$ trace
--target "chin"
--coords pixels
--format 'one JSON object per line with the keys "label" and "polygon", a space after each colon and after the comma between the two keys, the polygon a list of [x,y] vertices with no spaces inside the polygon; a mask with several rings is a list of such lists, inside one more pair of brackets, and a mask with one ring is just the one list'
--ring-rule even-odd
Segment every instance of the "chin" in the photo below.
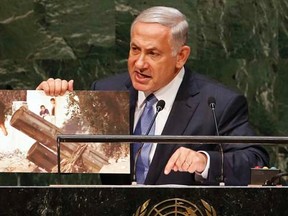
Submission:
{"label": "chin", "polygon": [[134,82],[133,81],[133,86],[136,90],[146,92],[150,91],[150,89],[146,87],[148,86],[141,84]]}

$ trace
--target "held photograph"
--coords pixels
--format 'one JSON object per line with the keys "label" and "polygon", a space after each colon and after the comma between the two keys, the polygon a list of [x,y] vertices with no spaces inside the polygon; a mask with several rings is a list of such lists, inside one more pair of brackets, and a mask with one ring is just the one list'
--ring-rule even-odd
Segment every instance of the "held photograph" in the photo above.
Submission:
{"label": "held photograph", "polygon": [[[53,97],[45,95],[42,91],[32,90],[0,90],[0,172],[31,173],[58,173],[57,135],[75,135],[79,134],[108,135],[120,135],[129,134],[129,96],[127,92],[106,91],[76,91],[70,92],[62,96]],[[130,173],[130,152],[128,143],[91,143],[61,142],[60,165],[61,173]]]}

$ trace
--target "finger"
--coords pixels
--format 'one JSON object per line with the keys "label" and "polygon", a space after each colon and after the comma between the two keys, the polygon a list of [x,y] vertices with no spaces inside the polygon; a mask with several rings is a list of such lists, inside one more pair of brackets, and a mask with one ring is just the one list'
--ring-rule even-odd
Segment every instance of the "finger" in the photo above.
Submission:
{"label": "finger", "polygon": [[[56,96],[60,95],[63,96],[68,90],[69,92],[69,85],[68,81],[59,79],[55,79],[54,86],[54,95]],[[70,84],[70,89],[71,87],[71,85],[73,90],[73,84],[74,83]]]}
{"label": "finger", "polygon": [[178,171],[187,171],[187,167],[183,169],[183,167],[182,167],[190,151],[194,152],[192,150],[182,147],[180,147],[180,148],[176,150],[169,160],[165,168],[164,173],[167,174],[165,173],[169,174],[171,171],[172,168],[174,172]]}
{"label": "finger", "polygon": [[52,78],[49,78],[46,82],[48,86],[47,87],[46,86],[44,90],[46,94],[46,95],[53,96],[57,96],[57,94],[55,94],[55,84],[56,80]]}
{"label": "finger", "polygon": [[46,95],[50,95],[49,94],[50,89],[47,81],[45,81],[41,82],[37,87],[36,90],[43,90]]}
{"label": "finger", "polygon": [[195,173],[195,166],[189,166],[189,169],[188,167],[187,172],[191,173]]}
{"label": "finger", "polygon": [[172,170],[175,172],[178,172],[179,170],[177,166],[173,166]]}
{"label": "finger", "polygon": [[73,91],[74,87],[73,89],[74,81],[75,80],[70,80],[68,83],[68,91]]}
{"label": "finger", "polygon": [[187,158],[186,161],[185,160],[181,167],[181,171],[188,171],[189,167],[191,166],[191,162],[187,162]]}
{"label": "finger", "polygon": [[164,174],[168,175],[171,172],[172,168],[175,172],[175,170],[178,171],[178,167],[177,166],[175,167],[176,164],[175,163],[177,160],[179,156],[179,151],[178,151],[179,149],[175,151],[168,161],[166,165],[164,170]]}
{"label": "finger", "polygon": [[49,83],[50,91],[50,95],[55,96],[64,95],[65,91],[66,93],[67,87],[68,85],[66,80],[62,80],[58,78],[56,79],[55,79],[50,82],[47,83]]}
{"label": "finger", "polygon": [[193,157],[192,160],[192,162],[188,169],[188,172],[192,173],[196,172],[198,173],[202,173],[204,170],[207,164],[207,157],[206,155],[202,153],[196,152]]}
{"label": "finger", "polygon": [[192,150],[182,147],[178,149],[180,154],[177,161],[176,162],[176,166],[177,166],[179,171],[187,171],[188,166],[189,168],[190,162],[188,162],[192,160],[189,159],[189,155]]}
{"label": "finger", "polygon": [[193,159],[187,170],[187,172],[192,173],[194,173],[196,169],[197,164],[194,162],[194,161]]}
{"label": "finger", "polygon": [[51,94],[50,90],[51,91],[50,85],[52,85],[48,83],[51,82],[49,83],[53,82],[51,81],[48,82],[48,79],[46,82],[45,80],[42,84],[42,89],[45,93],[45,94],[50,96]]}
{"label": "finger", "polygon": [[46,85],[43,83],[47,81],[44,81],[40,83],[36,88],[36,90],[43,90],[44,85]]}
{"label": "finger", "polygon": [[69,82],[65,80],[60,80],[60,79],[58,80],[57,78],[56,88],[57,92],[56,93],[60,95],[64,95],[67,91],[73,91],[73,82],[75,81],[71,80]]}
{"label": "finger", "polygon": [[55,79],[53,83],[51,81],[50,90],[51,95],[58,96],[64,94],[62,93],[63,83],[62,85],[63,81],[64,80],[62,80],[58,78],[56,79]]}

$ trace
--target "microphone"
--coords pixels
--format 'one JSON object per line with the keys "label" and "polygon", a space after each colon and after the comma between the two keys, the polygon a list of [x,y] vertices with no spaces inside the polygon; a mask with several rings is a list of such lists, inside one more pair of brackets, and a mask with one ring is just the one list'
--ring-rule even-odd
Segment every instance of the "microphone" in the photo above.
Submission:
{"label": "microphone", "polygon": [[[219,133],[218,125],[216,116],[215,112],[216,104],[216,99],[213,97],[209,97],[208,100],[208,104],[211,109],[213,117],[215,127],[217,136],[220,136]],[[224,158],[223,147],[221,143],[220,142],[219,147],[221,155],[221,172],[220,181],[219,185],[222,186],[224,186],[225,185],[224,180]]]}
{"label": "microphone", "polygon": [[156,107],[156,112],[147,130],[145,135],[148,135],[149,134],[152,127],[154,123],[159,112],[163,110],[165,106],[165,101],[163,100],[161,100],[157,102]]}
{"label": "microphone", "polygon": [[[156,105],[156,113],[155,113],[151,122],[145,134],[146,135],[148,135],[149,134],[152,127],[155,121],[157,116],[158,116],[159,112],[163,110],[165,106],[165,101],[163,100],[159,100]],[[134,164],[132,185],[137,185],[136,176],[136,166],[139,156],[141,153],[141,151],[143,147],[144,143],[143,142],[135,155]]]}

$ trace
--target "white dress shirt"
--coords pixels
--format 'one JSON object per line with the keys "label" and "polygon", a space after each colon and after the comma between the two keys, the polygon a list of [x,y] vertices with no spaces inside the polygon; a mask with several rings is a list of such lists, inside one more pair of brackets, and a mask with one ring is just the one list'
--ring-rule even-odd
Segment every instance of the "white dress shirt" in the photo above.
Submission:
{"label": "white dress shirt", "polygon": [[[165,105],[164,109],[160,112],[159,113],[155,121],[155,135],[161,135],[169,115],[176,97],[179,88],[182,82],[184,75],[184,66],[175,77],[172,81],[162,88],[157,91],[153,93],[158,100],[163,100],[165,101]],[[134,130],[135,128],[137,123],[144,109],[145,105],[145,100],[148,95],[145,95],[145,93],[141,91],[138,91],[138,100],[135,108],[134,121]],[[207,155],[207,165],[204,171],[199,175],[203,178],[207,178],[210,165],[210,158],[209,156],[206,152],[200,151]],[[149,157],[151,162],[155,152],[157,145],[156,142],[152,147]],[[156,103],[154,107],[156,113]]]}

